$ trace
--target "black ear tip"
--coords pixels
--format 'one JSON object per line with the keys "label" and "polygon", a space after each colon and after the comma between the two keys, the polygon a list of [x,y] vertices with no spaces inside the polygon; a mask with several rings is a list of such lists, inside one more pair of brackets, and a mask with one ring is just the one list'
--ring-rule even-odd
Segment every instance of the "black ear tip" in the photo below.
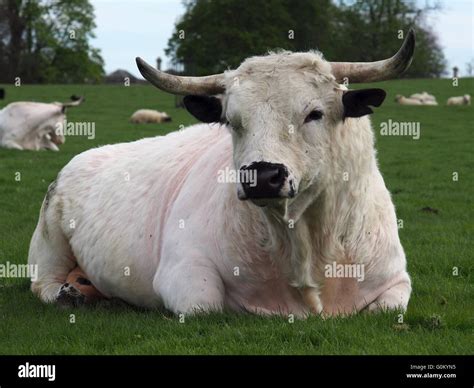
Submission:
{"label": "black ear tip", "polygon": [[183,101],[184,107],[195,117],[200,121],[209,123],[214,122],[219,122],[221,117],[222,111],[222,107],[221,103],[219,99],[213,96],[193,95],[184,96]]}
{"label": "black ear tip", "polygon": [[191,105],[196,103],[199,99],[199,96],[191,95],[187,95],[183,97],[183,103],[186,109],[190,110],[189,109]]}
{"label": "black ear tip", "polygon": [[380,100],[380,105],[383,102],[386,97],[386,95],[387,95],[385,90],[381,89],[377,89],[378,97],[379,97],[381,101]]}
{"label": "black ear tip", "polygon": [[370,89],[362,89],[358,90],[348,91],[343,94],[342,100],[344,107],[344,117],[360,117],[369,114],[374,113],[370,106],[379,107],[383,102],[386,96],[385,90],[377,88],[372,88]]}

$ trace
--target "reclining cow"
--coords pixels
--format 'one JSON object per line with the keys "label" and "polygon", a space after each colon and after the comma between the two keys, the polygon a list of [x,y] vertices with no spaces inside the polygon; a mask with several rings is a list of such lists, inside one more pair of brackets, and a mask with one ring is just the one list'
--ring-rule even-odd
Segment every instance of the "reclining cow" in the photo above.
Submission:
{"label": "reclining cow", "polygon": [[[38,264],[38,279],[32,283],[32,290],[44,302],[76,305],[89,299],[67,280],[70,272],[79,273],[105,297],[119,298],[131,304],[150,308],[163,306],[175,313],[189,314],[227,309],[265,314],[292,314],[303,317],[309,314],[350,314],[361,310],[406,309],[412,289],[404,252],[399,239],[394,206],[377,164],[373,132],[368,115],[383,102],[386,93],[380,89],[347,90],[338,83],[347,77],[351,83],[379,81],[396,77],[410,65],[414,50],[414,33],[410,30],[399,52],[389,59],[372,63],[326,62],[318,52],[297,53],[281,52],[247,59],[237,69],[206,77],[180,77],[160,72],[137,57],[138,68],[147,80],[164,91],[183,95],[186,108],[197,118],[205,123],[163,136],[93,149],[76,156],[61,172],[48,189],[29,251],[29,264]],[[243,176],[254,174],[256,179],[220,184],[220,172],[235,169]]]}
{"label": "reclining cow", "polygon": [[64,103],[55,102],[51,103],[25,102],[15,102],[8,105],[0,111],[0,147],[22,150],[38,150],[47,149],[55,151],[59,150],[58,146],[65,142],[65,137],[60,128],[66,120],[66,108],[80,105],[84,101],[82,97],[73,96],[75,101]]}
{"label": "reclining cow", "polygon": [[172,120],[170,116],[167,113],[149,109],[139,109],[133,113],[130,119],[130,123],[139,124],[160,123],[171,122]]}

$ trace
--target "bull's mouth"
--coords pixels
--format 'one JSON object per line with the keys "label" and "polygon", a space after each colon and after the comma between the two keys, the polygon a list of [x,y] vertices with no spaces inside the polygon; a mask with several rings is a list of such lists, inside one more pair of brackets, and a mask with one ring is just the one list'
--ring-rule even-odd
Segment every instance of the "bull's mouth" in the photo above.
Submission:
{"label": "bull's mouth", "polygon": [[262,208],[280,208],[286,204],[287,202],[295,197],[295,192],[293,191],[290,196],[288,195],[282,195],[270,197],[253,197],[247,196],[240,186],[237,191],[238,199],[242,201],[246,201],[250,202],[256,206]]}
{"label": "bull's mouth", "polygon": [[283,201],[290,200],[296,197],[297,193],[293,180],[289,180],[289,182],[280,188],[279,191],[271,193],[259,191],[249,191],[242,187],[242,185],[238,185],[237,192],[238,199],[242,201],[250,201],[259,207],[263,207],[274,204],[281,204]]}

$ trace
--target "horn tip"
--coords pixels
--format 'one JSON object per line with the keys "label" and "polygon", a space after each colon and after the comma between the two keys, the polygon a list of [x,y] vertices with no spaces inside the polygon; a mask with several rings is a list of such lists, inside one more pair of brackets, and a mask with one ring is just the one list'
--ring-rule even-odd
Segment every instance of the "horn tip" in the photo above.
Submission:
{"label": "horn tip", "polygon": [[135,59],[136,64],[139,69],[144,65],[144,60],[140,57],[137,56]]}
{"label": "horn tip", "polygon": [[136,57],[135,59],[138,69],[142,75],[146,78],[145,75],[149,66],[145,60],[144,60],[140,57]]}
{"label": "horn tip", "polygon": [[410,27],[409,31],[408,32],[407,37],[406,39],[409,44],[414,47],[415,45],[415,40],[416,36],[415,31],[413,27]]}
{"label": "horn tip", "polygon": [[413,27],[410,27],[403,45],[402,46],[400,50],[402,59],[402,62],[404,62],[404,68],[402,72],[406,71],[412,62],[415,50],[415,43],[416,41],[415,36],[415,31]]}

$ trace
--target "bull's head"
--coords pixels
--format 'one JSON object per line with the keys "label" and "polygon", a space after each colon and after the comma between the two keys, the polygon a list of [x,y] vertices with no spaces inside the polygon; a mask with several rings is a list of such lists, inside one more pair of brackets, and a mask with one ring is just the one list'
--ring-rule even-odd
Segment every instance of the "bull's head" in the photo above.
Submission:
{"label": "bull's head", "polygon": [[140,71],[147,80],[159,88],[170,93],[185,95],[184,103],[189,112],[201,121],[226,123],[232,132],[234,167],[242,171],[251,169],[256,171],[256,184],[246,183],[239,184],[238,193],[240,199],[250,199],[261,206],[275,201],[269,199],[296,197],[324,177],[326,163],[331,157],[331,131],[342,130],[340,124],[348,118],[356,118],[372,113],[370,106],[380,106],[386,96],[382,89],[349,90],[339,84],[345,81],[352,83],[371,82],[394,78],[404,72],[410,64],[413,56],[415,42],[414,31],[410,30],[400,50],[391,58],[375,62],[361,63],[339,62],[326,62],[318,52],[299,53],[281,52],[247,59],[236,69],[220,74],[202,77],[186,77],[167,74],[155,69],[138,57],[137,64]]}

